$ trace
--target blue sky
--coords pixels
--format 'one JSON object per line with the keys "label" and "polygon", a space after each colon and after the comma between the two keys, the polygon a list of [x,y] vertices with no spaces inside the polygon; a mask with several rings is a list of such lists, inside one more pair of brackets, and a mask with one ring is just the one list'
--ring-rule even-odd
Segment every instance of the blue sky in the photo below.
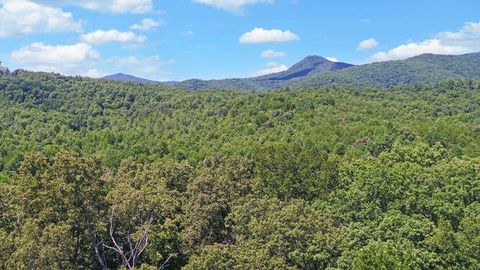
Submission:
{"label": "blue sky", "polygon": [[64,74],[98,77],[113,73],[122,72],[155,80],[182,80],[191,78],[214,79],[230,77],[246,77],[284,70],[308,55],[320,55],[333,60],[358,64],[404,58],[423,53],[458,54],[480,51],[480,4],[478,0],[437,1],[429,0],[341,0],[337,1],[303,0],[110,0],[99,1],[85,0],[0,0],[0,62],[12,69],[20,68],[56,72]]}

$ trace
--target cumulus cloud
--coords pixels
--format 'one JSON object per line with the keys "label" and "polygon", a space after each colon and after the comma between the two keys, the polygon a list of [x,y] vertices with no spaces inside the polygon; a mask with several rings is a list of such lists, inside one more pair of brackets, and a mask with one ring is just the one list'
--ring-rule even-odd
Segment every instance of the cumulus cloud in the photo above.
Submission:
{"label": "cumulus cloud", "polygon": [[74,19],[73,15],[58,8],[47,7],[27,0],[5,0],[0,2],[0,38],[18,35],[25,35],[35,33],[68,32],[77,32],[82,30],[82,23]]}
{"label": "cumulus cloud", "polygon": [[332,62],[339,62],[339,60],[335,57],[326,57],[326,59]]}
{"label": "cumulus cloud", "polygon": [[79,74],[80,75],[86,77],[94,78],[98,78],[105,77],[107,74],[103,72],[101,72],[96,69],[92,68],[93,69],[88,69],[88,70]]}
{"label": "cumulus cloud", "polygon": [[80,40],[86,43],[93,44],[99,44],[111,42],[134,43],[142,43],[146,41],[146,37],[144,36],[138,35],[130,31],[126,32],[122,32],[115,29],[108,30],[99,30],[81,35]]}
{"label": "cumulus cloud", "polygon": [[42,43],[34,43],[12,52],[10,56],[12,62],[21,67],[27,69],[37,71],[56,72],[68,75],[81,74],[88,71],[88,67],[92,65],[100,56],[98,52],[93,49],[91,45],[84,43],[79,43],[71,45],[46,45]]}
{"label": "cumulus cloud", "polygon": [[289,42],[299,40],[299,37],[295,34],[288,30],[282,31],[284,30],[273,29],[269,30],[261,28],[255,28],[251,31],[243,34],[239,39],[239,43],[249,44],[268,43],[272,43]]}
{"label": "cumulus cloud", "polygon": [[285,71],[289,68],[286,65],[277,63],[278,62],[269,62],[268,64],[267,62],[266,68],[257,71],[252,75],[257,76],[261,76],[276,73],[284,71]]}
{"label": "cumulus cloud", "polygon": [[440,54],[461,54],[480,51],[480,22],[467,22],[461,29],[456,32],[443,32],[436,34],[433,38],[418,42],[412,42],[404,44],[385,52],[380,52],[373,55],[370,59],[372,61],[382,61],[403,59],[418,55],[427,53]]}
{"label": "cumulus cloud", "polygon": [[144,18],[140,23],[134,24],[130,26],[130,29],[134,30],[145,31],[150,31],[155,30],[163,24],[161,21],[156,20],[149,18]]}
{"label": "cumulus cloud", "polygon": [[120,13],[135,13],[137,14],[150,12],[154,10],[153,0],[104,0],[100,1],[96,0],[35,0],[35,1],[43,4],[60,5],[69,5],[78,6],[86,9],[99,11],[103,12]]}
{"label": "cumulus cloud", "polygon": [[443,44],[441,40],[437,39],[431,39],[418,43],[410,43],[399,46],[387,52],[380,52],[373,55],[371,59],[377,61],[382,61],[403,59],[408,58],[413,56],[427,53],[442,54],[460,54],[468,52],[467,48],[460,46],[452,46]]}
{"label": "cumulus cloud", "polygon": [[372,38],[368,39],[367,39],[360,42],[357,47],[357,50],[368,50],[377,47],[379,45],[378,41]]}
{"label": "cumulus cloud", "polygon": [[176,63],[175,59],[165,60],[161,59],[161,57],[157,55],[141,58],[135,56],[123,57],[114,57],[107,62],[122,71],[133,75],[151,79],[161,81],[169,80],[170,72],[164,70],[165,66],[171,65]]}
{"label": "cumulus cloud", "polygon": [[271,50],[266,50],[261,53],[261,57],[264,58],[277,58],[286,56],[288,54],[285,52],[280,51],[276,51],[269,49]]}
{"label": "cumulus cloud", "polygon": [[243,7],[248,4],[265,3],[271,4],[274,3],[274,0],[193,0],[193,2],[194,2],[211,6],[219,9],[223,9],[231,12],[238,13],[242,13],[243,11]]}

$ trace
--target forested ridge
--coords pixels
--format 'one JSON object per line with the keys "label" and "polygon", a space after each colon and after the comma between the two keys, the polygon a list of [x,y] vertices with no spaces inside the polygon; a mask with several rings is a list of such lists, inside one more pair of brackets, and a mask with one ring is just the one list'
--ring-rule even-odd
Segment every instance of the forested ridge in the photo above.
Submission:
{"label": "forested ridge", "polygon": [[385,61],[354,66],[344,63],[333,62],[318,56],[311,56],[304,59],[286,71],[259,77],[238,79],[210,80],[189,80],[179,83],[178,86],[192,90],[231,89],[249,91],[266,91],[288,87],[296,89],[309,89],[334,85],[339,86],[374,87],[389,88],[418,83],[423,84],[440,82],[452,79],[461,79],[480,80],[480,52],[461,55],[450,55],[424,54],[401,60]]}
{"label": "forested ridge", "polygon": [[359,87],[367,87],[374,86],[387,88],[415,83],[431,83],[440,82],[449,79],[455,79],[464,78],[478,80],[480,79],[480,70],[478,66],[480,63],[480,53],[472,53],[461,55],[447,55],[425,54],[416,56],[403,60],[380,62],[357,66],[335,72],[329,72],[321,74],[316,74],[293,81],[288,85],[291,87],[298,87],[309,88],[324,85],[351,85]]}
{"label": "forested ridge", "polygon": [[0,269],[457,269],[478,269],[480,260],[480,82],[461,79],[426,85],[407,85],[387,89],[332,86],[302,90],[286,89],[266,93],[227,91],[187,91],[173,87],[98,80],[23,71],[8,72],[0,71]]}

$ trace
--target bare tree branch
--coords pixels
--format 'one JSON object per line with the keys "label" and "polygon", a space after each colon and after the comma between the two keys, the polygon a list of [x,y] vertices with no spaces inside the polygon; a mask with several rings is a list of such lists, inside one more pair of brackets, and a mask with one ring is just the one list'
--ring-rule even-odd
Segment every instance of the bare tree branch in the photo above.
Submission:
{"label": "bare tree branch", "polygon": [[115,251],[122,260],[123,265],[128,269],[134,269],[138,258],[145,250],[148,245],[149,239],[148,235],[150,230],[151,223],[153,222],[153,217],[145,224],[143,226],[143,232],[141,237],[137,240],[133,242],[132,235],[129,230],[126,236],[126,241],[130,250],[126,252],[121,245],[119,245],[114,235],[114,221],[115,209],[112,209],[112,212],[109,218],[109,236],[113,246],[102,243],[104,247],[109,249]]}
{"label": "bare tree branch", "polygon": [[98,238],[93,225],[90,221],[88,225],[92,234],[93,246],[94,248],[95,256],[97,259],[102,268],[102,270],[108,270],[108,268],[103,258],[100,253],[99,248],[99,246],[103,244],[101,241],[98,241]]}
{"label": "bare tree branch", "polygon": [[132,269],[132,268],[122,248],[117,243],[114,236],[114,230],[113,221],[114,213],[115,209],[113,207],[112,212],[109,218],[109,225],[110,223],[109,233],[110,239],[111,239],[114,246],[114,247],[109,246],[104,244],[104,246],[115,251],[122,259],[124,266],[128,269]]}
{"label": "bare tree branch", "polygon": [[168,266],[168,261],[169,263],[170,259],[174,257],[174,254],[171,254],[165,261],[163,264],[158,267],[158,270],[161,270],[166,269],[164,268]]}

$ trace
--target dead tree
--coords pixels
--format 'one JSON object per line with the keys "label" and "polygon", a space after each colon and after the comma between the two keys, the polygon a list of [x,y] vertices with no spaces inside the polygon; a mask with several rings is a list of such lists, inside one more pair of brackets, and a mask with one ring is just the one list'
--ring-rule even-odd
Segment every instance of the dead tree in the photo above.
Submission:
{"label": "dead tree", "polygon": [[109,237],[112,243],[112,245],[103,244],[104,247],[114,251],[121,259],[123,264],[126,269],[135,269],[138,258],[142,255],[148,245],[149,238],[148,236],[153,218],[146,222],[142,227],[142,235],[137,240],[133,239],[132,234],[128,232],[125,239],[127,243],[128,247],[126,248],[116,240],[114,230],[114,224],[113,220],[114,216],[114,208],[109,218]]}

